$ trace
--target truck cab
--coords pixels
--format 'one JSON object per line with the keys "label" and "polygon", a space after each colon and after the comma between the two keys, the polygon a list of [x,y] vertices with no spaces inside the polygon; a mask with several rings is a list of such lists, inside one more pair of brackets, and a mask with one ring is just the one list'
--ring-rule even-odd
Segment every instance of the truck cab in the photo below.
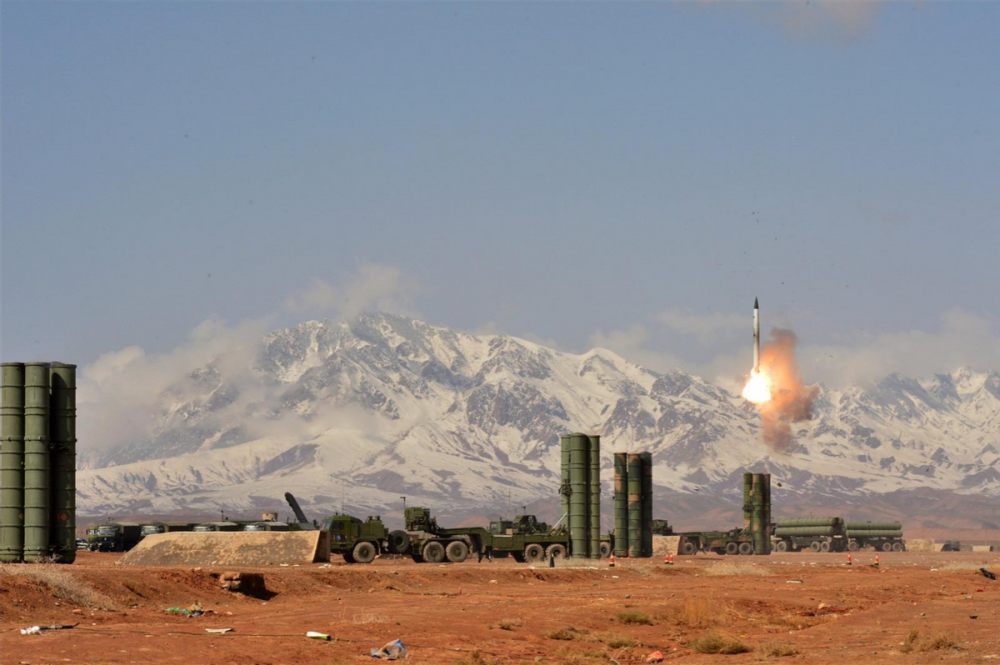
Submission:
{"label": "truck cab", "polygon": [[368,563],[383,550],[383,544],[386,539],[387,531],[379,516],[370,516],[364,521],[349,515],[336,514],[325,519],[321,525],[321,529],[328,532],[330,542],[331,552],[341,554],[348,563],[358,562]]}

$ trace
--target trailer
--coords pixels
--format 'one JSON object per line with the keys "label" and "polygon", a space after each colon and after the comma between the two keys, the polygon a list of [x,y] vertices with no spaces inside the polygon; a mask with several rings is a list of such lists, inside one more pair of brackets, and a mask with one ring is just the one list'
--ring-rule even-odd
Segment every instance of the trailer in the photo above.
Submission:
{"label": "trailer", "polygon": [[773,549],[778,552],[796,552],[806,549],[816,552],[841,552],[849,548],[844,519],[837,517],[806,517],[781,519],[774,524],[772,531]]}
{"label": "trailer", "polygon": [[905,542],[903,538],[902,526],[900,522],[847,522],[845,526],[848,550],[853,551],[869,548],[886,552],[900,552],[905,551]]}
{"label": "trailer", "polygon": [[678,553],[682,555],[693,555],[699,552],[707,553],[711,552],[723,555],[754,555],[754,545],[752,536],[748,528],[725,531],[710,531],[678,533],[679,538]]}

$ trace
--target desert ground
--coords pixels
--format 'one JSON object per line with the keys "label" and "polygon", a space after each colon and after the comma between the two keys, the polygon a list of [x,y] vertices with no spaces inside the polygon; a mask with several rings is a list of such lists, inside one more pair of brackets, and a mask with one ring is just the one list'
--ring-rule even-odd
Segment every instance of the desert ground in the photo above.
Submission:
{"label": "desert ground", "polygon": [[[881,553],[879,568],[872,567],[874,552],[856,553],[849,568],[843,554],[786,554],[763,557],[680,556],[672,567],[659,560],[618,559],[617,565],[563,562],[555,568],[518,564],[509,559],[436,566],[383,558],[370,565],[320,564],[240,570],[265,574],[266,598],[252,598],[221,589],[218,577],[234,567],[173,568],[116,566],[117,554],[82,553],[71,566],[5,566],[0,569],[0,642],[3,663],[374,663],[369,651],[397,638],[409,649],[409,662],[452,664],[523,663],[641,663],[658,650],[666,661],[717,662],[795,661],[950,662],[1000,661],[1000,583],[978,573],[979,566],[1000,573],[999,553]],[[22,636],[20,627],[77,623],[72,629]],[[164,612],[167,607],[190,607],[196,602],[211,612],[195,618]],[[329,642],[305,638],[306,630],[330,634]],[[228,634],[210,634],[207,628],[232,628]]]}

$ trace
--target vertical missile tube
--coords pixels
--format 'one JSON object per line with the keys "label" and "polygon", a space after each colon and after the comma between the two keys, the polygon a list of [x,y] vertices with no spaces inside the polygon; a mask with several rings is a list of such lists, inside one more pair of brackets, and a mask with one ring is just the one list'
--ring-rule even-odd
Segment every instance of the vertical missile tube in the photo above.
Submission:
{"label": "vertical missile tube", "polygon": [[576,433],[571,435],[569,439],[570,449],[570,482],[571,494],[569,498],[569,519],[571,554],[573,558],[585,558],[589,556],[589,527],[588,460],[589,442],[586,435]]}
{"label": "vertical missile tube", "polygon": [[569,533],[570,494],[570,435],[561,435],[560,440],[561,464],[561,481],[560,485],[561,505],[561,511],[560,526],[564,527],[567,533]]}
{"label": "vertical missile tube", "polygon": [[51,527],[50,540],[51,556],[60,563],[73,563],[76,553],[75,536],[76,448],[76,366],[62,363],[50,363],[51,409]]}
{"label": "vertical missile tube", "polygon": [[588,514],[590,558],[596,559],[600,557],[600,543],[601,523],[600,500],[600,435],[587,436],[588,442],[588,489],[589,497]]}
{"label": "vertical missile tube", "polygon": [[627,501],[628,509],[628,536],[629,556],[635,557],[641,556],[642,548],[642,516],[641,503],[642,481],[642,462],[639,454],[630,453],[627,457],[628,495]]}
{"label": "vertical missile tube", "polygon": [[2,391],[0,409],[0,494],[0,563],[14,563],[22,561],[24,540],[24,393],[25,371],[23,363],[2,363]]}
{"label": "vertical missile tube", "polygon": [[752,504],[752,497],[753,473],[743,473],[743,502],[744,528],[749,529],[751,526],[753,505]]}
{"label": "vertical missile tube", "polygon": [[764,554],[770,554],[771,550],[771,526],[772,522],[771,511],[771,474],[762,474],[762,494],[763,504],[762,509],[763,515],[764,539]]}
{"label": "vertical missile tube", "polygon": [[652,515],[653,511],[652,454],[644,451],[639,455],[642,467],[641,488],[641,499],[640,508],[641,512],[642,546],[642,556],[651,558],[653,551]]}
{"label": "vertical missile tube", "polygon": [[615,494],[614,498],[615,520],[615,554],[619,557],[628,557],[629,545],[628,500],[628,486],[627,453],[614,453],[614,472]]}
{"label": "vertical missile tube", "polygon": [[755,297],[753,320],[754,349],[754,365],[753,363],[754,373],[759,373],[760,369],[760,337],[759,308],[758,301]]}
{"label": "vertical missile tube", "polygon": [[47,557],[49,553],[50,511],[50,393],[49,364],[37,363],[25,363],[25,442],[24,465],[24,561],[34,562]]}

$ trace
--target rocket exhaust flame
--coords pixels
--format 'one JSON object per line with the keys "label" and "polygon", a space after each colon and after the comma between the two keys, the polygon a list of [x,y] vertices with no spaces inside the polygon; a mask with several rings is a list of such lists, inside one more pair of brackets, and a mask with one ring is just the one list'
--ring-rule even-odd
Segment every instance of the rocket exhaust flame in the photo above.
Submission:
{"label": "rocket exhaust flame", "polygon": [[755,300],[754,319],[754,367],[742,392],[743,398],[754,404],[761,415],[764,443],[777,452],[787,452],[793,444],[792,423],[810,420],[812,416],[812,406],[818,395],[818,387],[805,385],[799,374],[795,355],[796,335],[789,330],[771,329],[772,340],[760,350],[758,306]]}

